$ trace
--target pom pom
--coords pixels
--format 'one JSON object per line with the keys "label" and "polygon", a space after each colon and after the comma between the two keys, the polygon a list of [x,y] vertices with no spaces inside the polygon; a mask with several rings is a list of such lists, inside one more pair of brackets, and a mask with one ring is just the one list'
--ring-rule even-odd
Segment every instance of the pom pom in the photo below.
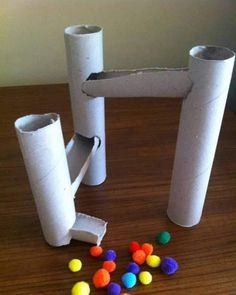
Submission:
{"label": "pom pom", "polygon": [[136,241],[132,241],[129,246],[130,252],[132,253],[136,251],[141,249],[141,248],[140,244]]}
{"label": "pom pom", "polygon": [[100,256],[103,252],[103,251],[102,247],[98,246],[92,246],[89,251],[91,256],[96,257]]}
{"label": "pom pom", "polygon": [[70,260],[68,265],[69,269],[73,272],[77,272],[81,270],[82,266],[82,264],[81,260],[77,259],[73,259],[71,260]]}
{"label": "pom pom", "polygon": [[136,278],[135,274],[131,273],[132,272],[129,272],[125,273],[122,277],[122,282],[126,288],[133,288],[135,286],[137,282],[137,278]]}
{"label": "pom pom", "polygon": [[83,281],[79,282],[77,282],[73,287],[71,291],[71,295],[89,295],[90,293],[90,289],[89,284]]}
{"label": "pom pom", "polygon": [[146,271],[142,271],[141,273],[140,271],[139,278],[140,282],[144,285],[147,285],[151,283],[152,281],[152,276],[150,272]]}
{"label": "pom pom", "polygon": [[169,232],[168,231],[164,231],[160,233],[159,233],[157,237],[157,242],[162,245],[168,244],[170,242],[171,238],[171,236]]}
{"label": "pom pom", "polygon": [[104,260],[109,261],[113,261],[117,258],[115,257],[117,256],[115,251],[113,250],[107,250],[104,255]]}
{"label": "pom pom", "polygon": [[135,274],[136,275],[140,272],[140,268],[138,264],[134,262],[133,262],[129,263],[129,264],[127,268],[127,272],[130,272]]}
{"label": "pom pom", "polygon": [[110,282],[110,276],[109,272],[105,269],[101,268],[102,269],[98,269],[93,276],[93,283],[96,288],[102,288],[107,286]]}
{"label": "pom pom", "polygon": [[146,253],[142,250],[138,250],[134,252],[132,256],[133,261],[140,265],[141,265],[145,262],[146,258]]}
{"label": "pom pom", "polygon": [[177,271],[179,267],[177,262],[174,258],[168,257],[166,257],[162,260],[161,265],[161,269],[163,272],[164,273],[168,275],[172,275],[173,274]]}
{"label": "pom pom", "polygon": [[141,248],[146,254],[147,255],[151,255],[153,252],[153,245],[149,243],[144,243]]}
{"label": "pom pom", "polygon": [[159,266],[161,262],[161,260],[159,256],[155,255],[148,255],[146,259],[146,261],[147,265],[153,268],[155,268],[159,267]]}
{"label": "pom pom", "polygon": [[107,290],[107,294],[110,295],[120,295],[121,290],[121,286],[119,284],[115,283],[110,283],[108,286]]}
{"label": "pom pom", "polygon": [[116,263],[113,261],[104,261],[103,266],[104,270],[105,269],[110,273],[115,271],[116,269]]}

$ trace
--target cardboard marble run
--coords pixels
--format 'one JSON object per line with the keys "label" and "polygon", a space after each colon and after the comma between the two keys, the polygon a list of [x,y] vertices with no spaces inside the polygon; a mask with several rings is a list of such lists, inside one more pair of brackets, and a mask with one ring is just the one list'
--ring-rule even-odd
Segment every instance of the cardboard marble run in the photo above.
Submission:
{"label": "cardboard marble run", "polygon": [[190,50],[188,68],[169,69],[165,68],[155,68],[135,70],[103,71],[103,54],[102,27],[82,25],[67,27],[64,32],[68,69],[70,91],[74,128],[74,135],[65,149],[59,115],[54,113],[24,116],[16,120],[15,126],[42,228],[46,241],[53,246],[60,246],[68,244],[73,239],[99,244],[105,234],[107,223],[100,219],[75,211],[74,197],[81,182],[91,186],[98,185],[104,182],[106,178],[105,137],[104,104],[104,97],[183,97],[175,156],[167,214],[174,223],[186,227],[194,226],[200,221],[221,125],[235,58],[235,53],[225,47],[209,46],[196,46]]}

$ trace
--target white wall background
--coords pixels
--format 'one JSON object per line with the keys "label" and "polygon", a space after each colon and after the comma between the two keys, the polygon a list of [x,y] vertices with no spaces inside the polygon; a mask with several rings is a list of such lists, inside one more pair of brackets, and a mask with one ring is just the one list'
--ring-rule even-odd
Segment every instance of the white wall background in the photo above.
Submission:
{"label": "white wall background", "polygon": [[[166,66],[173,67],[186,66],[188,61],[188,50],[196,44],[206,44],[221,45],[236,50],[236,0],[1,0],[0,5],[0,86],[58,83],[67,82],[63,33],[65,27],[74,24],[96,24],[104,27],[104,52],[105,68],[133,68],[155,66]],[[234,91],[236,99],[236,85]]]}

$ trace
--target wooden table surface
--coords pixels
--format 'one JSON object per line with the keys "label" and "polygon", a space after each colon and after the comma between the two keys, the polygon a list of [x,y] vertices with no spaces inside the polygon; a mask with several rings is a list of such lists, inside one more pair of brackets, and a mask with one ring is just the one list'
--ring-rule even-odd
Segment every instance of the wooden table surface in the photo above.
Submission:
{"label": "wooden table surface", "polygon": [[[211,177],[203,216],[200,224],[193,228],[182,228],[170,222],[166,213],[181,102],[181,99],[151,98],[125,99],[106,99],[107,170],[108,176],[105,183],[96,187],[81,186],[77,193],[76,206],[79,211],[108,220],[108,231],[102,243],[103,249],[115,249],[118,253],[117,270],[112,276],[112,281],[119,282],[130,259],[128,247],[131,240],[154,243],[155,253],[161,256],[173,256],[179,263],[181,269],[173,276],[167,277],[157,269],[150,269],[154,279],[150,286],[138,285],[130,290],[129,294],[236,294],[236,116],[227,110],[225,114]],[[20,116],[33,113],[58,112],[61,118],[65,142],[72,136],[73,130],[68,89],[67,85],[49,85],[45,86],[0,88],[1,131],[0,160],[0,203],[0,294],[8,295],[13,294],[69,294],[74,283],[81,280],[89,281],[91,288],[91,294],[106,294],[106,290],[96,290],[92,285],[92,275],[102,264],[102,259],[90,258],[89,251],[90,245],[82,242],[74,241],[67,247],[54,248],[47,245],[43,237],[13,125],[15,120]],[[163,230],[169,230],[173,236],[170,244],[162,247],[155,244],[156,235]],[[71,273],[66,266],[71,258],[81,258],[84,267],[80,273]],[[145,265],[142,269],[149,269]]]}

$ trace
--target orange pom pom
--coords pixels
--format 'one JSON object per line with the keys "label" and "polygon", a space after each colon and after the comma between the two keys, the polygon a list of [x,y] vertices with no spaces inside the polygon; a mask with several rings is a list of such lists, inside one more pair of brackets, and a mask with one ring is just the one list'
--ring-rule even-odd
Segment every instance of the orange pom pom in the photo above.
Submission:
{"label": "orange pom pom", "polygon": [[107,270],[109,273],[115,271],[116,269],[116,263],[113,261],[104,261],[103,266],[103,268]]}
{"label": "orange pom pom", "polygon": [[153,245],[149,243],[144,243],[141,248],[146,254],[147,255],[151,255],[153,252]]}
{"label": "orange pom pom", "polygon": [[94,257],[96,257],[100,256],[103,252],[103,251],[102,247],[98,246],[92,246],[89,251],[90,251],[90,255]]}
{"label": "orange pom pom", "polygon": [[142,250],[138,250],[134,252],[132,256],[134,262],[135,262],[140,265],[142,265],[146,260],[146,253]]}
{"label": "orange pom pom", "polygon": [[109,284],[110,280],[110,276],[109,272],[105,269],[101,268],[102,269],[98,269],[93,276],[93,283],[96,288],[101,288],[105,287]]}

